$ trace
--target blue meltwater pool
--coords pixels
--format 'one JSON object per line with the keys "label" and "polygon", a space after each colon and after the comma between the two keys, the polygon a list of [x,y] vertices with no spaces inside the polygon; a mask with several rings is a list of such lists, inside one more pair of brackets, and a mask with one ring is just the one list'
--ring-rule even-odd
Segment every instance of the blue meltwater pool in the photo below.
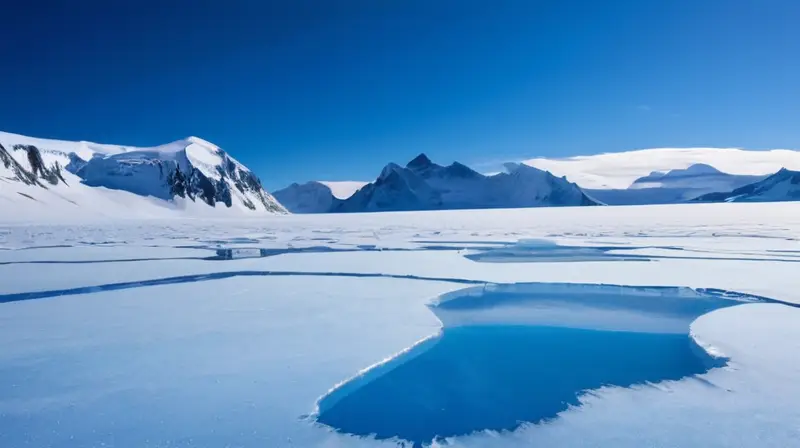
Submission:
{"label": "blue meltwater pool", "polygon": [[342,432],[362,436],[375,435],[377,439],[400,438],[418,446],[439,437],[462,435],[482,430],[512,430],[526,422],[536,423],[554,417],[570,405],[577,405],[580,392],[607,385],[625,387],[641,383],[674,380],[701,373],[720,363],[701,351],[687,334],[587,330],[563,327],[539,326],[484,325],[447,328],[436,338],[400,356],[390,370],[352,391],[329,406],[322,406],[318,421]]}

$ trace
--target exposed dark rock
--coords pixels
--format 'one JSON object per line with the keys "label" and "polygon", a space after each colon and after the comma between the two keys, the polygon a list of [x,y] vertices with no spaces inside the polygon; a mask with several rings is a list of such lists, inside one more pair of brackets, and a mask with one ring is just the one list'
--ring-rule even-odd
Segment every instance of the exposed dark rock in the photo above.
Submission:
{"label": "exposed dark rock", "polygon": [[173,196],[179,196],[185,198],[187,194],[186,183],[185,177],[180,170],[176,168],[173,172],[169,174],[167,182],[170,187],[170,191]]}
{"label": "exposed dark rock", "polygon": [[[14,174],[14,179],[22,182],[27,185],[36,185],[44,187],[38,180],[37,175],[33,172],[29,171],[19,164],[14,157],[13,158],[6,148],[0,145],[0,159],[2,161],[5,168],[10,168]],[[17,150],[17,144],[12,150]]]}
{"label": "exposed dark rock", "polygon": [[[221,158],[221,164],[212,168],[216,171],[207,175],[186,158],[136,157],[126,158],[125,153],[109,155],[96,154],[89,160],[84,160],[74,152],[66,153],[50,150],[40,150],[37,146],[26,144],[16,144],[9,148],[0,145],[0,166],[6,170],[2,181],[11,182],[16,181],[29,185],[46,188],[50,185],[67,184],[62,168],[80,178],[83,184],[126,191],[135,194],[169,200],[179,197],[195,201],[200,200],[213,207],[220,203],[232,208],[235,202],[241,201],[245,207],[256,211],[258,201],[269,211],[284,212],[284,208],[265,192],[258,177],[230,157],[221,149],[212,150]],[[61,160],[67,160],[65,168],[58,162],[51,162],[50,155],[55,155]]]}

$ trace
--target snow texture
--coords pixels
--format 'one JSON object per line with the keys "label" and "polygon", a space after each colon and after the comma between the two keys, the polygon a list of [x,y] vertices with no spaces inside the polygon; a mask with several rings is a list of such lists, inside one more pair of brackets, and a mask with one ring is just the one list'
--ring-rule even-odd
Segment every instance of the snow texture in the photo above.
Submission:
{"label": "snow texture", "polygon": [[[432,419],[426,433],[447,436],[432,444],[462,447],[585,446],[788,447],[800,444],[800,362],[792,354],[800,350],[800,294],[795,276],[800,258],[800,204],[790,202],[381,213],[368,214],[270,215],[249,218],[112,220],[70,215],[53,222],[0,219],[0,379],[0,446],[182,447],[199,446],[355,447],[400,446],[400,439],[367,436],[368,427],[337,432],[313,418],[325,397],[349,390],[354,394],[349,409],[369,415],[392,411],[374,402],[392,388],[359,388],[360,380],[381,372],[408,385],[406,403],[428,384],[453,388],[432,390],[430,396],[469,399],[467,384],[515,385],[521,399],[541,403],[527,393],[537,387],[518,373],[543,374],[567,404],[538,415],[498,412],[468,420],[470,428],[448,432]],[[515,347],[538,347],[544,359],[563,359],[582,369],[563,369],[548,377]],[[430,366],[468,364],[470,359],[498,360],[455,372],[476,374],[476,382],[447,381],[448,368],[429,370],[430,382],[416,374]],[[638,359],[641,367],[621,372],[619,366]],[[554,336],[554,345],[541,345],[542,335]],[[725,360],[699,367],[698,360]],[[644,370],[650,359],[660,367]],[[505,416],[522,420],[508,425]]]}

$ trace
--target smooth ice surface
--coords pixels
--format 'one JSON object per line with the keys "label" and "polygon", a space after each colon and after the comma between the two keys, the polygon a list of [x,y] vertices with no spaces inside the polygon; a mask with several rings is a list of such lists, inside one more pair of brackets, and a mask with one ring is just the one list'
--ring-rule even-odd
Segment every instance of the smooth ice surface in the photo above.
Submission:
{"label": "smooth ice surface", "polygon": [[[773,204],[696,204],[683,206],[566,208],[267,217],[263,219],[93,220],[65,213],[63,222],[36,221],[0,225],[0,298],[0,382],[0,447],[14,447],[340,447],[398,446],[398,440],[341,434],[309,418],[321,398],[354,385],[376,372],[391,372],[406,355],[442,331],[442,315],[453,324],[483,319],[486,326],[509,325],[515,301],[497,302],[447,315],[435,305],[493,282],[505,296],[524,282],[569,290],[591,284],[595,292],[630,285],[648,291],[681,286],[679,297],[689,303],[706,295],[720,299],[749,300],[727,290],[800,304],[797,273],[800,250],[800,203]],[[727,366],[679,379],[595,388],[578,396],[577,403],[540,424],[523,423],[516,430],[455,436],[442,443],[460,447],[590,446],[595,447],[783,447],[800,445],[800,363],[800,309],[778,303],[746,303],[715,310],[699,307],[672,320],[618,306],[606,313],[599,295],[592,308],[567,328],[601,332],[639,317],[698,342],[707,352],[727,358]],[[528,313],[520,324],[553,327],[542,313]],[[470,256],[514,249],[502,263]],[[584,260],[587,250],[600,260]],[[552,247],[566,247],[553,258]],[[548,310],[564,309],[557,300]]]}

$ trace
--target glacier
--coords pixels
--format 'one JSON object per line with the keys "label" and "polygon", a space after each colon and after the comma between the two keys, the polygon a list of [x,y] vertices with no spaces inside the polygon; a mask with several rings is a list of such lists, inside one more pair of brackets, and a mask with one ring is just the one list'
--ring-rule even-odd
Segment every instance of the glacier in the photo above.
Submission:
{"label": "glacier", "polygon": [[[342,214],[112,220],[78,215],[69,219],[0,219],[0,420],[0,446],[179,446],[302,447],[447,446],[463,447],[568,446],[643,446],[786,447],[800,442],[799,363],[790,355],[800,349],[800,295],[794,275],[800,260],[800,204],[788,202],[472,210]],[[464,406],[471,418],[453,430],[414,397],[433,386],[430,405],[474,398],[470,384],[490,393],[511,385],[518,392],[495,408]],[[389,415],[402,409],[430,417],[422,438],[404,431],[400,417],[385,421],[394,430],[385,432],[371,425],[356,427],[342,415]],[[553,385],[551,395],[542,395],[540,383],[525,381],[532,374]],[[404,383],[405,397],[389,395],[391,381]],[[537,350],[538,357],[519,356],[525,350]],[[632,361],[638,368],[620,369]]]}

